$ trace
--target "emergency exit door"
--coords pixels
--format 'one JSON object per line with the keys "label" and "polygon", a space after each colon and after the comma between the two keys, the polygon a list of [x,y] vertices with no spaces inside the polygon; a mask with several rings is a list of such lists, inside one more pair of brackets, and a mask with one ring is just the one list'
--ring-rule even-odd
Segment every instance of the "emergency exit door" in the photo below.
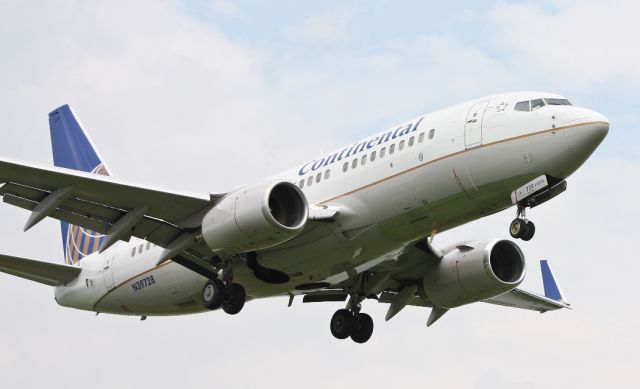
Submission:
{"label": "emergency exit door", "polygon": [[484,113],[488,105],[489,101],[487,100],[474,104],[471,108],[466,119],[465,126],[465,148],[470,148],[478,146],[482,144],[482,125]]}

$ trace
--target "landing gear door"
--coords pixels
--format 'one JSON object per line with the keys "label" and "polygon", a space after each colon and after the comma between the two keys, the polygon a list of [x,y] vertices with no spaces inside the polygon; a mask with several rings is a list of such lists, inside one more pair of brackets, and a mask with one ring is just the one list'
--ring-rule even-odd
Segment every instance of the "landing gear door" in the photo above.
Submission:
{"label": "landing gear door", "polygon": [[488,100],[474,104],[471,108],[465,122],[465,148],[467,149],[478,146],[482,144],[482,123],[484,114],[489,102]]}

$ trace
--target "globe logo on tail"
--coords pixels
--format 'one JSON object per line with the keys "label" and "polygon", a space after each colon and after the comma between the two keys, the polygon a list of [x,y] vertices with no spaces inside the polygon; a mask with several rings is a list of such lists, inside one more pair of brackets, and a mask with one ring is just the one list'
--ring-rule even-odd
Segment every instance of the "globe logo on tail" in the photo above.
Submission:
{"label": "globe logo on tail", "polygon": [[[84,257],[97,251],[99,248],[105,237],[103,234],[77,226],[69,224],[67,230],[65,246],[66,247],[65,258],[65,264],[76,265]],[[104,164],[99,164],[90,173],[108,176],[110,175]]]}

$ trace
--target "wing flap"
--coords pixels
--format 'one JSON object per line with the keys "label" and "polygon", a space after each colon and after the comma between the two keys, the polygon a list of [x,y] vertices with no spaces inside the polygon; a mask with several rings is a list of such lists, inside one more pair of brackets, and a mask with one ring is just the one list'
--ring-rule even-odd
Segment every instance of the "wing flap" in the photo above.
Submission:
{"label": "wing flap", "polygon": [[133,185],[108,177],[61,168],[50,168],[4,160],[0,160],[0,181],[6,182],[0,189],[0,193],[5,203],[32,211],[52,193],[61,188],[72,187],[71,194],[46,215],[81,227],[104,234],[131,210],[145,207],[144,215],[132,229],[131,234],[124,234],[123,239],[127,240],[132,235],[164,247],[187,230],[200,227],[191,225],[195,215],[201,215],[223,195],[192,196]]}
{"label": "wing flap", "polygon": [[51,286],[57,286],[64,285],[74,280],[81,273],[81,268],[73,266],[59,264],[5,255],[0,255],[0,271],[9,274]]}
{"label": "wing flap", "polygon": [[[209,205],[211,200],[209,196],[179,194],[158,189],[130,184],[110,177],[81,172],[68,169],[51,167],[43,167],[33,164],[4,160],[0,160],[0,181],[11,183],[6,190],[15,189],[16,184],[40,191],[50,193],[57,189],[70,186],[74,188],[72,197],[91,203],[123,210],[133,209],[143,204],[149,207],[148,215],[171,222],[176,223],[196,213]],[[26,188],[23,193],[16,193],[28,195]],[[33,200],[41,201],[28,196]]]}
{"label": "wing flap", "polygon": [[[48,216],[57,219],[66,221],[74,225],[77,225],[90,230],[105,234],[109,230],[110,224],[102,222],[98,220],[90,218],[62,209],[57,209]],[[36,207],[38,203],[27,199],[22,198],[9,194],[5,194],[3,197],[3,201],[8,204],[31,211]]]}

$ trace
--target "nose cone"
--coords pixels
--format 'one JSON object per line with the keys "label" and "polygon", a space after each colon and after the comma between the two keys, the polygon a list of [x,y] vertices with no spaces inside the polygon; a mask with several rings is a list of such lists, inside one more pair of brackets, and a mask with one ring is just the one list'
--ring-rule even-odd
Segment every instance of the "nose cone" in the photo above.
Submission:
{"label": "nose cone", "polygon": [[592,110],[589,119],[582,124],[575,127],[575,129],[567,134],[567,139],[571,148],[576,154],[588,156],[597,148],[607,135],[609,130],[609,120],[603,115]]}

